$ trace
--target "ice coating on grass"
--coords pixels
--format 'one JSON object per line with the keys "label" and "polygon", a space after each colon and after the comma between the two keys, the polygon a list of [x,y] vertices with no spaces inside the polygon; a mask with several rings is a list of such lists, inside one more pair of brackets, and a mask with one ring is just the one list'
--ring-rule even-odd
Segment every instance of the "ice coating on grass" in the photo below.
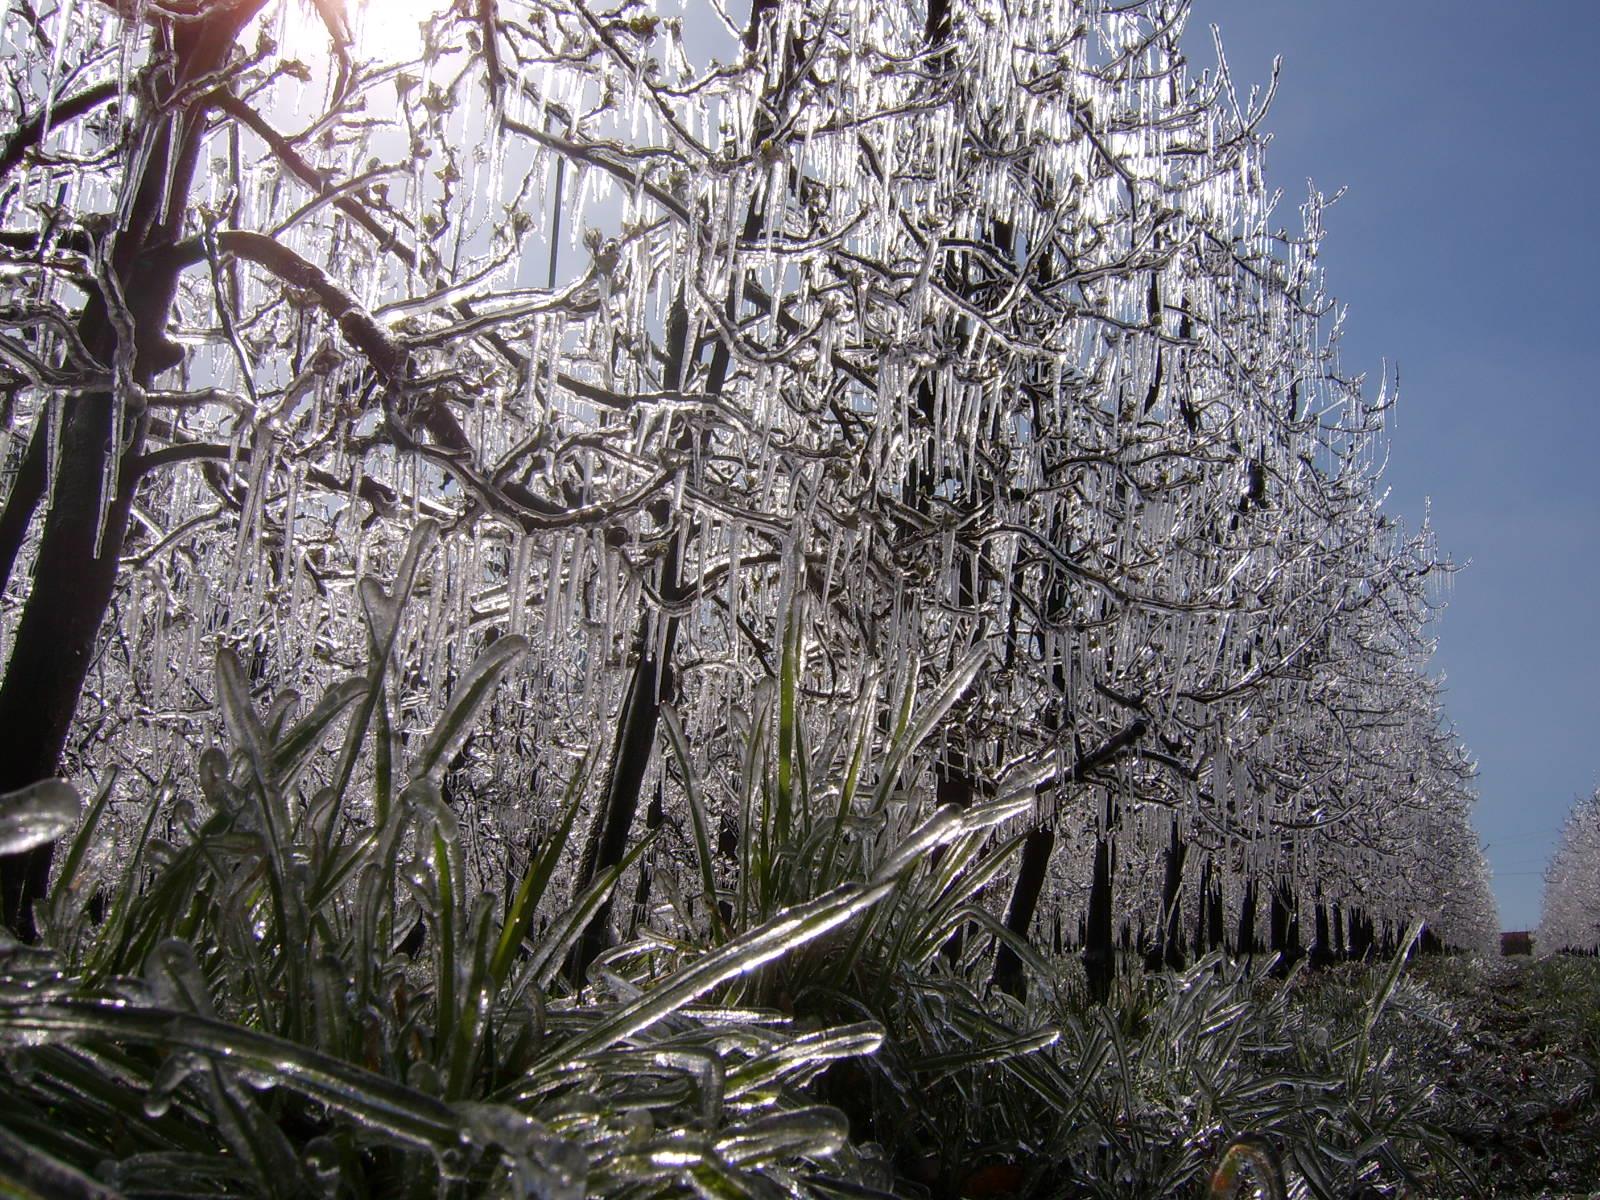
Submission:
{"label": "ice coating on grass", "polygon": [[51,843],[75,825],[82,811],[82,803],[76,790],[61,779],[51,779],[0,796],[0,854],[19,854]]}

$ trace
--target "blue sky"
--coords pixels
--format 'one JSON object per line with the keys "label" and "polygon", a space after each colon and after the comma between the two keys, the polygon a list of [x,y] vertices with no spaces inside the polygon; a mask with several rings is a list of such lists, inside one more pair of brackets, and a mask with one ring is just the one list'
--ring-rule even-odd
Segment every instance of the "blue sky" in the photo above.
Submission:
{"label": "blue sky", "polygon": [[1387,476],[1390,509],[1416,525],[1428,504],[1444,551],[1463,565],[1438,630],[1437,669],[1448,678],[1448,710],[1479,764],[1477,826],[1488,847],[1505,929],[1537,923],[1544,866],[1569,805],[1600,782],[1600,345],[1591,293],[1600,273],[1600,70],[1600,3],[1560,0],[1195,0],[1187,42],[1195,68],[1213,61],[1208,25],[1217,23],[1237,83],[1266,82],[1275,53],[1283,58],[1279,94],[1265,126],[1274,133],[1267,173],[1291,215],[1311,178],[1324,193],[1349,188],[1326,218],[1329,237],[1322,257],[1333,293],[1350,307],[1341,361],[1347,374],[1366,370],[1374,387],[1385,360],[1400,368],[1401,391]]}

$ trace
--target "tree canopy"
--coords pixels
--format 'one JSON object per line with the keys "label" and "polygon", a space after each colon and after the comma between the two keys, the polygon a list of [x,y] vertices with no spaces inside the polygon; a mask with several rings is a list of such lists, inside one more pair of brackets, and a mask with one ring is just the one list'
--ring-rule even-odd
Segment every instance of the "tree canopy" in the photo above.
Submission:
{"label": "tree canopy", "polygon": [[[1320,262],[1325,199],[1311,194],[1291,220],[1264,182],[1266,95],[1241,92],[1223,62],[1195,73],[1179,50],[1188,4],[945,0],[902,6],[763,0],[717,35],[638,5],[482,0],[428,12],[415,58],[368,59],[337,0],[304,11],[254,0],[5,5],[0,180],[1,647],[0,792],[55,774],[118,779],[119,804],[161,793],[218,733],[212,666],[220,648],[239,653],[257,696],[316,695],[366,659],[373,595],[358,580],[395,571],[419,521],[441,529],[395,637],[405,672],[385,704],[398,745],[426,736],[484,647],[515,634],[530,647],[495,695],[492,721],[452,752],[447,787],[480,879],[497,879],[521,838],[554,819],[575,759],[599,756],[577,886],[621,862],[645,824],[669,828],[652,871],[687,864],[687,778],[733,843],[751,825],[749,763],[721,752],[730,730],[770,742],[769,819],[782,829],[800,775],[836,762],[856,731],[879,747],[925,716],[936,751],[906,776],[908,803],[958,803],[1031,789],[1035,861],[988,901],[1025,936],[1105,941],[1114,927],[1197,945],[1241,944],[1260,889],[1326,951],[1354,948],[1356,921],[1399,926],[1424,913],[1444,940],[1478,946],[1495,927],[1483,859],[1468,822],[1471,770],[1426,671],[1445,561],[1428,530],[1406,532],[1379,502],[1388,394],[1343,371]],[[48,859],[4,864],[8,923],[24,928]],[[738,890],[741,864],[731,853],[716,888]],[[601,913],[584,954],[603,948],[611,915]],[[681,725],[687,762],[662,752]]]}

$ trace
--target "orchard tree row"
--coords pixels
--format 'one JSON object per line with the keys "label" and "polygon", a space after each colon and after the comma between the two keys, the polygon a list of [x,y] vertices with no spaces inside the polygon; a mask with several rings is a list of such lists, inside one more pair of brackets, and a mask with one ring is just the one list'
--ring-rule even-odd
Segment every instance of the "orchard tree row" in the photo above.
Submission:
{"label": "orchard tree row", "polygon": [[[1387,394],[1344,372],[1320,265],[1324,200],[1286,206],[1263,183],[1267,95],[1238,90],[1222,59],[1198,72],[1182,56],[1183,0],[933,0],[904,5],[758,0],[735,20],[714,3],[683,17],[572,0],[459,0],[418,7],[416,48],[354,38],[340,1],[155,0],[139,3],[3,3],[0,184],[0,649],[0,793],[55,775],[111,786],[125,830],[184,790],[219,728],[212,672],[220,649],[240,655],[257,698],[280,718],[367,661],[366,577],[391,578],[417,525],[439,526],[400,624],[385,722],[396,747],[426,733],[485,646],[515,636],[528,647],[446,776],[474,879],[485,889],[519,871],[583,760],[585,852],[562,869],[579,888],[658,833],[629,876],[633,906],[599,912],[572,959],[577,974],[620,932],[713,924],[754,886],[742,847],[825,809],[840,838],[873,835],[848,807],[858,776],[882,784],[906,813],[1026,793],[1033,800],[979,896],[1000,936],[996,981],[1020,987],[1020,948],[1079,953],[1103,991],[1119,945],[1169,964],[1209,949],[1361,956],[1420,915],[1443,945],[1480,947],[1496,928],[1485,863],[1469,823],[1471,765],[1445,720],[1425,634],[1449,568],[1428,531],[1406,532],[1379,503]],[[6,924],[28,937],[51,858],[39,850],[3,861]],[[702,809],[718,868],[696,876],[693,837]]]}
{"label": "orchard tree row", "polygon": [[1564,824],[1554,853],[1546,869],[1542,914],[1535,944],[1543,952],[1594,954],[1600,951],[1600,791],[1575,804]]}

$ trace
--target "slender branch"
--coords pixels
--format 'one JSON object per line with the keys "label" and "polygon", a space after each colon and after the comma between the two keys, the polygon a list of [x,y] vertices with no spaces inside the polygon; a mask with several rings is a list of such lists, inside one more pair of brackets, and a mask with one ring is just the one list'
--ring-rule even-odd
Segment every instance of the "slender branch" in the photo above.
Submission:
{"label": "slender branch", "polygon": [[22,122],[11,136],[0,143],[0,175],[4,175],[20,162],[30,150],[38,146],[51,131],[92,111],[117,97],[122,87],[120,79],[110,79],[61,100]]}
{"label": "slender branch", "polygon": [[[272,152],[296,178],[319,195],[328,195],[337,191],[328,179],[296,150],[292,143],[275,129],[250,106],[227,89],[220,89],[210,97],[213,104],[248,128],[264,141]],[[331,200],[332,205],[377,240],[381,249],[391,254],[409,268],[416,268],[418,261],[416,250],[400,240],[395,231],[385,228],[362,203],[347,194],[336,194]]]}
{"label": "slender branch", "polygon": [[354,297],[324,271],[284,245],[265,235],[249,231],[232,230],[218,233],[217,240],[220,249],[264,267],[286,283],[313,294],[350,343],[362,352],[387,383],[398,386],[404,382],[409,353]]}

